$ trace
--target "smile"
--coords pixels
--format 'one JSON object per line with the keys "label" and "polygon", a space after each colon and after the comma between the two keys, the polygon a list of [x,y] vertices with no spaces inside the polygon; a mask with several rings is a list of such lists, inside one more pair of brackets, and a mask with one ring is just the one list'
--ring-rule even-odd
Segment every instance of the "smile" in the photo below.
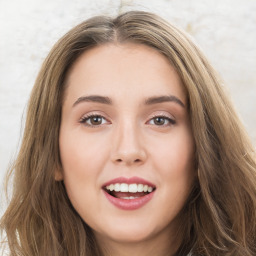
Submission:
{"label": "smile", "polygon": [[109,182],[103,186],[103,191],[108,200],[115,206],[121,209],[126,210],[134,210],[140,208],[152,199],[156,187],[152,184],[138,177],[134,177],[129,179],[121,177],[116,179]]}
{"label": "smile", "polygon": [[153,187],[147,185],[139,184],[116,183],[105,187],[107,192],[113,196],[117,198],[128,199],[134,199],[145,195],[152,192],[153,191]]}

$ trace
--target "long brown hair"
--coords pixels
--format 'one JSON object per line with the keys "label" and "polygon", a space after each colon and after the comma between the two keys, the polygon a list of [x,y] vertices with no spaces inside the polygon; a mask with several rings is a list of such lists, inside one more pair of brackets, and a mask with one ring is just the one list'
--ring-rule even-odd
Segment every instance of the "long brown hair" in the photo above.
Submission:
{"label": "long brown hair", "polygon": [[102,44],[131,42],[146,45],[156,49],[167,57],[178,73],[188,94],[190,116],[196,148],[196,157],[198,177],[193,190],[181,214],[182,223],[178,234],[183,240],[176,255],[184,255],[190,251],[196,255],[214,256],[221,255],[251,256],[256,255],[256,170],[255,152],[233,108],[225,94],[217,75],[194,43],[182,32],[157,16],[148,12],[131,11],[114,18],[102,16],[92,18],[75,27],[59,40],[47,57],[38,76],[30,98],[23,140],[18,157],[8,175],[14,174],[12,199],[1,221],[2,233],[6,234],[10,255],[55,255],[94,256],[103,254],[100,250],[89,227],[83,221],[73,208],[67,196],[63,182],[55,181],[54,172],[61,169],[59,150],[59,132],[66,77],[72,65],[84,51]]}

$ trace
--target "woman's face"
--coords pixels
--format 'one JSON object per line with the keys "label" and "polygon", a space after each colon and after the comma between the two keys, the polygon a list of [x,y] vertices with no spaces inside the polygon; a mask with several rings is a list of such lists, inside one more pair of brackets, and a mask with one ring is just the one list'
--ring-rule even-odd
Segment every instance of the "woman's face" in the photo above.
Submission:
{"label": "woman's face", "polygon": [[116,241],[133,242],[141,241],[159,236],[166,237],[176,232],[177,217],[190,193],[194,180],[194,145],[187,107],[186,93],[176,72],[165,57],[153,49],[143,45],[129,44],[118,45],[108,44],[87,51],[79,58],[72,68],[68,76],[66,96],[63,104],[59,143],[63,171],[56,172],[56,179],[63,179],[70,200],[76,210],[81,217],[93,230],[96,236],[101,239]]}

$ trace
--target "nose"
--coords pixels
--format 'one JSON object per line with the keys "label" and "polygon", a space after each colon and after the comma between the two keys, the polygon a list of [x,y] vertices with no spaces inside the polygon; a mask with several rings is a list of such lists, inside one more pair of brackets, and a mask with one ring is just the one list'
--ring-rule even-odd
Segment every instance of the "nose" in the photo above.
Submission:
{"label": "nose", "polygon": [[111,155],[112,161],[116,164],[121,164],[129,166],[134,165],[138,165],[143,164],[146,160],[147,156],[138,128],[135,127],[135,125],[129,124],[127,125],[119,126],[115,131],[113,136],[114,136],[112,148],[112,157]]}

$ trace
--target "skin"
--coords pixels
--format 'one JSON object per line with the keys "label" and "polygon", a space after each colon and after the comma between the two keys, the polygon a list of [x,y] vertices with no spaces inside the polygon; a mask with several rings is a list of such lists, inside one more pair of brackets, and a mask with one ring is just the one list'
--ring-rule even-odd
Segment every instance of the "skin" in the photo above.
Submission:
{"label": "skin", "polygon": [[[108,44],[88,50],[76,61],[69,73],[65,98],[63,105],[59,141],[61,160],[63,169],[56,172],[56,180],[63,179],[69,197],[75,209],[86,223],[91,227],[100,246],[106,250],[106,255],[166,255],[172,255],[177,249],[179,243],[176,237],[176,232],[178,228],[178,215],[184,205],[193,185],[195,176],[194,163],[194,143],[188,114],[186,93],[176,72],[165,57],[155,50],[146,46],[128,43],[120,45],[116,44]],[[157,187],[152,199],[144,206],[136,210],[122,210],[116,207],[107,200],[102,189],[103,184],[117,177],[140,177],[149,181]],[[182,104],[172,100],[153,104],[145,104],[145,100],[151,97],[174,95]],[[84,101],[80,97],[95,95],[111,98],[112,104]],[[92,123],[92,119],[87,116],[92,114],[99,116],[96,122]]]}

